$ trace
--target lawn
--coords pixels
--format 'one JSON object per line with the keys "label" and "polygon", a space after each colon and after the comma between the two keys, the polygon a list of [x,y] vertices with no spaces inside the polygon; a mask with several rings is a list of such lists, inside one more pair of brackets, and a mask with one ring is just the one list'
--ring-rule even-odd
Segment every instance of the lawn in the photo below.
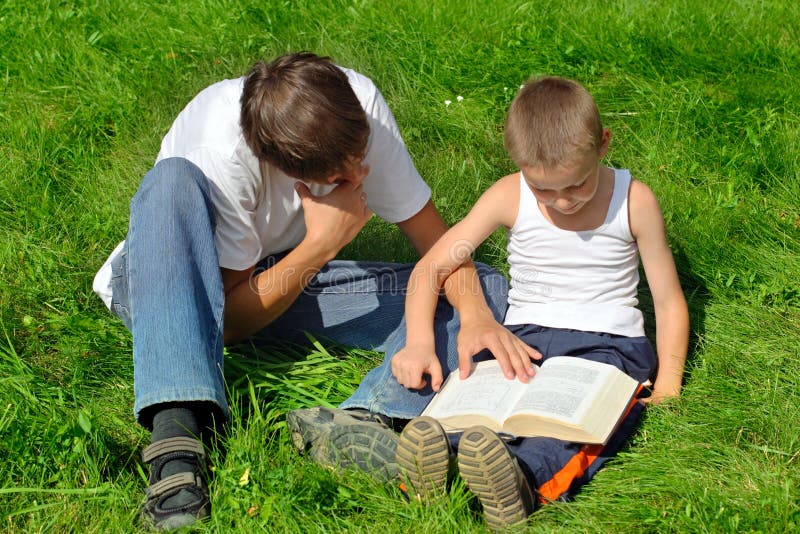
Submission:
{"label": "lawn", "polygon": [[[202,88],[221,79],[241,76],[254,61],[289,51],[312,50],[372,77],[390,104],[416,166],[434,190],[434,201],[449,223],[457,221],[494,179],[514,170],[502,147],[502,126],[507,106],[521,83],[536,73],[575,77],[594,94],[613,139],[606,164],[629,169],[659,196],[691,317],[691,340],[683,393],[679,399],[648,410],[632,443],[571,502],[547,505],[526,523],[529,531],[646,532],[786,532],[800,527],[800,286],[800,9],[788,1],[545,1],[469,0],[195,1],[172,4],[148,0],[30,1],[6,0],[0,5],[0,519],[6,532],[128,532],[142,529],[137,516],[145,481],[138,455],[149,437],[134,421],[131,335],[91,291],[92,276],[127,230],[128,204],[175,115]],[[458,480],[448,498],[427,506],[404,501],[395,487],[381,484],[360,473],[336,473],[313,465],[293,452],[284,424],[285,411],[298,407],[339,403],[349,395],[380,354],[319,345],[311,349],[261,351],[239,347],[230,349],[225,361],[234,417],[214,450],[213,519],[197,529],[210,532],[293,531],[461,532],[483,530],[479,506]],[[342,255],[347,258],[414,261],[413,251],[394,227],[374,219]],[[504,269],[504,234],[498,232],[477,252],[476,259]],[[652,304],[643,286],[641,300],[652,336]]]}

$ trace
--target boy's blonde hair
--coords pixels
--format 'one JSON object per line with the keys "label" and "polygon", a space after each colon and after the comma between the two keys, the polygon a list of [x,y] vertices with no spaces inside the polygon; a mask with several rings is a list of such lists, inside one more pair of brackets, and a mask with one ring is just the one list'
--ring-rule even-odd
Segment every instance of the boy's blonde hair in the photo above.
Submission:
{"label": "boy's blonde hair", "polygon": [[602,143],[603,128],[597,107],[592,97],[584,87],[572,80],[556,77],[539,77],[530,80],[523,86],[512,102],[507,117],[505,133],[505,146],[511,158],[517,166],[552,168],[570,164],[592,151],[599,151]]}

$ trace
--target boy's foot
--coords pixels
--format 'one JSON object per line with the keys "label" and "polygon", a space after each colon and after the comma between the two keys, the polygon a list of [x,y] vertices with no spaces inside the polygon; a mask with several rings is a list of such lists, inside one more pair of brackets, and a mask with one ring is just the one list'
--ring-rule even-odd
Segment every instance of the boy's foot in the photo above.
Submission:
{"label": "boy's foot", "polygon": [[306,454],[315,462],[328,467],[355,468],[368,472],[384,481],[397,477],[398,471],[396,460],[397,434],[389,427],[389,419],[382,415],[363,410],[345,410],[316,407],[315,408],[295,410],[287,413],[287,426],[290,432],[292,443],[299,453]]}
{"label": "boy's foot", "polygon": [[[156,530],[163,531],[181,528],[209,516],[211,507],[209,497],[208,488],[204,479],[203,466],[205,452],[202,443],[194,439],[185,437],[175,437],[158,441],[145,448],[142,455],[143,462],[150,465],[149,485],[145,490],[146,498],[141,511],[143,521]],[[174,461],[182,462],[190,467],[191,471],[180,472],[162,477],[162,471],[167,464]]]}
{"label": "boy's foot", "polygon": [[439,423],[431,417],[423,416],[414,419],[407,424],[400,436],[397,446],[397,463],[407,482],[412,495],[416,495],[419,499],[428,499],[435,496],[445,494],[448,473],[450,462],[450,448],[447,436]]}
{"label": "boy's foot", "polygon": [[458,464],[460,475],[468,487],[479,499],[482,505],[485,519],[490,529],[498,530],[523,521],[534,511],[535,498],[516,460],[502,439],[494,432],[483,426],[475,426],[466,430],[461,437],[458,448]]}

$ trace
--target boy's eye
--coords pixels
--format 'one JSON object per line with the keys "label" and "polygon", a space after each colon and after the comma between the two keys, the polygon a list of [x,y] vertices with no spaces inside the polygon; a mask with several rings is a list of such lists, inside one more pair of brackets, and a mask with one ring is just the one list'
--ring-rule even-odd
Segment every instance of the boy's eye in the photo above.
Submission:
{"label": "boy's eye", "polygon": [[583,181],[578,184],[577,184],[570,186],[570,189],[578,189],[584,186],[586,182],[586,180],[583,180]]}

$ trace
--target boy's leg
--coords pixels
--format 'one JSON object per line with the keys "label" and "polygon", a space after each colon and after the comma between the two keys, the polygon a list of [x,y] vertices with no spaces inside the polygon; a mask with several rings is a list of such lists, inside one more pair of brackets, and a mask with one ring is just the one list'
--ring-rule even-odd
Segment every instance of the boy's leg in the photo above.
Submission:
{"label": "boy's leg", "polygon": [[[282,339],[303,340],[304,332],[347,346],[384,352],[385,357],[381,365],[369,372],[354,394],[339,407],[345,409],[359,408],[401,419],[410,419],[419,415],[433,396],[430,386],[418,391],[409,390],[398,383],[391,373],[391,359],[405,344],[405,305],[406,285],[414,265],[334,260],[324,267],[288,310],[254,338],[255,342]],[[460,326],[457,314],[444,298],[440,298],[434,321],[436,348],[445,376],[458,366],[457,339]],[[506,311],[507,282],[503,275],[485,265],[476,264],[483,290],[495,318],[502,320]]]}
{"label": "boy's leg", "polygon": [[[346,450],[355,457],[344,462],[332,456],[326,464],[391,464],[388,471],[397,473],[393,448],[387,456],[376,456],[382,448],[374,446],[383,440],[390,423],[389,418],[404,420],[418,416],[434,394],[429,386],[419,391],[408,390],[399,384],[391,373],[391,357],[405,345],[405,289],[413,265],[334,261],[323,270],[284,315],[258,335],[269,339],[280,333],[306,331],[345,345],[386,352],[383,363],[368,373],[355,393],[341,405],[336,417],[330,415],[331,410],[316,408],[291,412],[287,417],[287,423],[300,450],[307,452],[317,446],[326,451]],[[437,307],[435,318],[436,349],[445,375],[458,366],[456,342],[459,329],[458,316],[443,297]],[[502,320],[506,309],[507,282],[503,276],[487,266],[477,265],[483,290],[490,308],[498,320]],[[387,416],[379,423],[375,414]],[[321,456],[311,453],[312,458],[320,462]],[[358,459],[358,455],[366,456],[366,460]],[[354,418],[354,412],[364,412]],[[365,418],[373,421],[365,424]]]}
{"label": "boy's leg", "polygon": [[595,445],[572,443],[551,438],[524,438],[509,442],[509,448],[521,464],[531,486],[536,492],[541,503],[559,500],[566,500],[573,496],[583,485],[590,481],[602,466],[615,455],[626,442],[634,431],[643,409],[642,405],[634,401],[628,413],[605,445]]}
{"label": "boy's leg", "polygon": [[484,516],[490,529],[501,529],[524,520],[538,505],[557,500],[565,500],[574,495],[581,486],[589,481],[604,464],[616,454],[632,433],[643,408],[635,402],[606,445],[585,445],[549,438],[519,438],[511,440],[503,439],[486,427],[478,426],[450,436],[451,447],[457,451],[459,472],[469,489],[478,496],[484,511]]}
{"label": "boy's leg", "polygon": [[123,319],[133,336],[135,414],[138,421],[148,428],[152,425],[153,407],[166,403],[207,401],[227,415],[222,364],[224,294],[213,234],[214,216],[206,178],[196,166],[183,158],[170,158],[157,163],[145,177],[132,201],[129,230],[122,253],[112,265],[112,309]]}
{"label": "boy's leg", "polygon": [[491,530],[500,530],[523,521],[534,511],[536,503],[530,477],[526,477],[512,451],[504,440],[494,432],[485,426],[474,426],[451,438],[454,447],[458,449],[458,466],[461,477],[467,486],[480,499],[485,520]]}
{"label": "boy's leg", "polygon": [[160,528],[175,528],[208,514],[208,498],[202,470],[202,445],[194,439],[214,416],[221,418],[227,411],[222,373],[222,315],[224,296],[213,235],[214,217],[206,178],[198,168],[186,160],[174,158],[158,162],[145,177],[132,201],[129,231],[121,254],[112,264],[112,310],[123,320],[133,336],[135,414],[141,425],[152,429],[152,445],[145,450],[145,461],[151,465],[150,487],[144,510],[145,519]]}
{"label": "boy's leg", "polygon": [[[537,491],[540,501],[544,502],[569,498],[599,470],[622,447],[634,430],[643,408],[639,403],[634,401],[625,417],[606,445],[587,445],[567,442],[550,438],[527,438],[509,442],[509,447],[518,459],[533,488]],[[521,339],[541,352],[545,359],[557,355],[569,355],[601,362],[613,365],[641,382],[652,376],[656,365],[656,357],[648,340],[644,337],[634,338],[562,329],[548,328],[532,325],[520,325],[509,327]]]}

